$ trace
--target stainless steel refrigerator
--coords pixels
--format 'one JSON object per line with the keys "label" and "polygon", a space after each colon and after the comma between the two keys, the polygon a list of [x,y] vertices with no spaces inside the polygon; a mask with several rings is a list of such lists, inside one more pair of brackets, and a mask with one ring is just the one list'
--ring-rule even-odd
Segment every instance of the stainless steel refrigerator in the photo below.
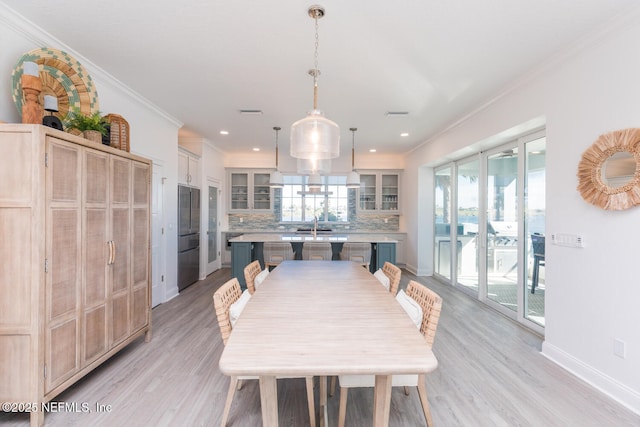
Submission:
{"label": "stainless steel refrigerator", "polygon": [[200,225],[200,189],[178,185],[178,285],[179,291],[181,291],[199,279],[199,257]]}

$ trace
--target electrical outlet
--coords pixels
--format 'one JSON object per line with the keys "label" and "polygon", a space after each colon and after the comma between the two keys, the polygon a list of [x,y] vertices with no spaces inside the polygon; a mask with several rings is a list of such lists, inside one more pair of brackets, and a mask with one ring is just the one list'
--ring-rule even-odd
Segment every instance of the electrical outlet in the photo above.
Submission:
{"label": "electrical outlet", "polygon": [[627,358],[626,357],[626,343],[618,339],[614,339],[613,346],[613,354],[623,359]]}

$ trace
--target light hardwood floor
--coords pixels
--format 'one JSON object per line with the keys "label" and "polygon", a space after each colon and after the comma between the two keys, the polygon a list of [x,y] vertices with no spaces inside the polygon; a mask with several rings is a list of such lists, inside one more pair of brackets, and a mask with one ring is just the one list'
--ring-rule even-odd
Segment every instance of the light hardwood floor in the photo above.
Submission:
{"label": "light hardwood floor", "polygon": [[[417,278],[404,270],[400,288],[405,289],[409,279],[416,279],[440,294],[444,301],[434,347],[439,363],[438,369],[427,377],[427,389],[435,426],[640,426],[640,417],[594,389],[540,355],[541,338],[464,294],[429,278]],[[89,413],[66,411],[48,413],[45,418],[46,426],[219,426],[229,381],[218,369],[218,361],[223,348],[212,305],[212,293],[230,277],[230,269],[222,269],[184,291],[178,297],[153,309],[153,340],[149,343],[138,340],[54,400],[82,408],[83,403],[91,409]],[[280,426],[308,426],[305,385],[302,379],[280,380],[278,386]],[[228,426],[261,426],[259,390],[256,381],[247,381],[234,398]],[[401,389],[394,389],[391,403],[390,426],[420,426],[425,425],[416,389],[406,397]],[[370,426],[372,419],[373,390],[354,389],[349,392],[347,426]],[[28,415],[0,413],[0,425],[28,426]],[[338,393],[329,400],[329,425],[336,425],[339,400]],[[110,405],[110,411],[97,412],[96,404]],[[331,313],[327,313],[327,321],[331,321]]]}

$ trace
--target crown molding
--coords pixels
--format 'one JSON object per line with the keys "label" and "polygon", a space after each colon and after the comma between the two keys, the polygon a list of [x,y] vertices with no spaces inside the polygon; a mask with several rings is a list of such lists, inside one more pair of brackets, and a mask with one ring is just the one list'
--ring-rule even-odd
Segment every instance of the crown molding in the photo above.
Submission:
{"label": "crown molding", "polygon": [[111,75],[102,68],[35,24],[0,1],[0,22],[21,35],[36,46],[51,46],[67,52],[80,61],[86,69],[90,69],[92,78],[100,80],[101,84],[106,84],[142,105],[164,119],[170,122],[180,129],[185,124],[167,112]]}

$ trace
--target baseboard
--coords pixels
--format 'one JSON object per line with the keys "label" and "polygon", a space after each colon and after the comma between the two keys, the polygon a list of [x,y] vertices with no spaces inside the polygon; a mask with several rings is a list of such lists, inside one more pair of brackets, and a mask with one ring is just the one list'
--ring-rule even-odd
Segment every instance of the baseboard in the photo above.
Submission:
{"label": "baseboard", "polygon": [[602,392],[615,400],[635,413],[640,415],[640,393],[606,375],[572,356],[555,346],[543,341],[542,348],[542,355],[556,363]]}

